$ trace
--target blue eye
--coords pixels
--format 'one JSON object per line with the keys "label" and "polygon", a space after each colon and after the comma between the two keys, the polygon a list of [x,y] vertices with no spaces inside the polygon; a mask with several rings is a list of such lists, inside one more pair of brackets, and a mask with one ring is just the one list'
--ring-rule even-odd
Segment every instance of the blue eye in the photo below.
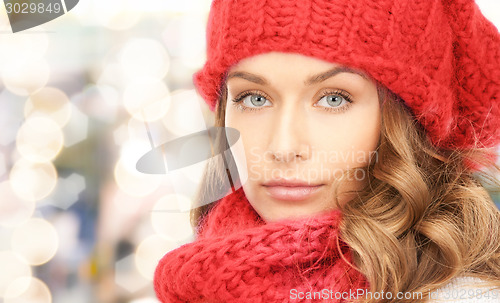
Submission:
{"label": "blue eye", "polygon": [[[255,107],[261,107],[268,102],[269,102],[265,97],[257,94],[251,94],[253,95],[249,95],[243,98],[243,103],[246,105],[250,107],[254,106]],[[249,101],[251,106],[249,106],[249,104],[244,101]]]}
{"label": "blue eye", "polygon": [[[343,96],[339,94],[331,94],[329,95],[324,96],[319,100],[318,104],[324,106],[331,107],[339,107],[343,105],[348,102],[351,102],[348,97]],[[323,102],[323,104],[319,104],[319,103]]]}
{"label": "blue eye", "polygon": [[232,100],[234,105],[242,111],[247,110],[257,110],[266,107],[271,106],[271,103],[266,96],[259,92],[252,91],[248,91],[241,94]]}
{"label": "blue eye", "polygon": [[327,91],[322,94],[322,96],[316,104],[321,107],[325,110],[329,112],[339,112],[347,110],[353,102],[351,95],[347,92],[343,90],[335,90],[331,91]]}

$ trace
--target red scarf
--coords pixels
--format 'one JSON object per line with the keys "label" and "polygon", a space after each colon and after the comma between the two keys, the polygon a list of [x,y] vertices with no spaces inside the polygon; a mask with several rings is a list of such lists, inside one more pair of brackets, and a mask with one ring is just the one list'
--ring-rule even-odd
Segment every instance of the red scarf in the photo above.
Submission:
{"label": "red scarf", "polygon": [[197,239],[166,254],[157,265],[154,280],[154,285],[157,296],[161,302],[319,302],[323,300],[330,302],[349,302],[358,289],[367,289],[368,284],[364,276],[346,262],[353,263],[350,249],[338,236],[341,211],[333,210],[309,217],[284,219],[277,221],[265,223],[249,203],[241,187],[240,189],[217,202],[202,223]]}

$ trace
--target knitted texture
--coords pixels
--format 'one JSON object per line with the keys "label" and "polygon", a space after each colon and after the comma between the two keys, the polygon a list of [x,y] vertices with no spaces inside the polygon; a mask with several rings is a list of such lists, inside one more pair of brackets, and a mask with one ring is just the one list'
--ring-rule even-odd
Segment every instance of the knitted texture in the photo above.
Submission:
{"label": "knitted texture", "polygon": [[411,109],[415,117],[426,129],[431,140],[437,146],[448,148],[492,147],[500,143],[500,36],[497,29],[482,14],[473,0],[308,0],[295,1],[283,0],[213,0],[207,26],[207,61],[201,70],[194,74],[193,79],[195,86],[213,112],[219,99],[228,69],[242,59],[259,54],[273,51],[297,53],[360,69],[401,97]]}
{"label": "knitted texture", "polygon": [[[327,299],[334,298],[335,293],[354,292],[358,289],[368,287],[365,277],[349,265],[352,261],[351,250],[338,236],[341,211],[333,210],[305,218],[291,218],[265,223],[249,203],[241,187],[235,192],[220,200],[205,217],[197,239],[192,243],[186,244],[166,254],[158,264],[154,278],[154,287],[160,302],[321,302],[319,295],[314,300],[294,298],[294,294],[326,290],[331,294]],[[334,299],[327,302],[348,302]]]}

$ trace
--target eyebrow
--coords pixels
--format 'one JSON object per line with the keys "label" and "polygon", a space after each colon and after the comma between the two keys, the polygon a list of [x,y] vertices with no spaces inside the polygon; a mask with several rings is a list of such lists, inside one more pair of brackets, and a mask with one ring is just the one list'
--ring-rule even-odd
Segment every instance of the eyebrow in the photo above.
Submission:
{"label": "eyebrow", "polygon": [[[305,80],[304,83],[307,86],[313,85],[324,81],[341,73],[350,73],[359,75],[365,79],[369,80],[368,79],[367,75],[362,72],[356,70],[348,67],[343,66],[339,66],[329,70],[312,76]],[[241,78],[254,83],[262,85],[269,85],[268,81],[262,77],[248,72],[237,71],[231,73],[227,76],[226,81],[232,78]]]}

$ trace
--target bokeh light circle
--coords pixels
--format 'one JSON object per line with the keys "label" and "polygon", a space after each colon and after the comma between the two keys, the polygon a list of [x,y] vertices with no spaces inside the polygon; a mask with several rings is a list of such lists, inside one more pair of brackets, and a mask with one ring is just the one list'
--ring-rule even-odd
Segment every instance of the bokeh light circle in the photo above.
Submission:
{"label": "bokeh light circle", "polygon": [[203,130],[207,128],[200,104],[203,102],[197,94],[195,90],[176,90],[171,95],[171,105],[169,111],[161,120],[166,129],[177,136],[182,136]]}
{"label": "bokeh light circle", "polygon": [[50,118],[42,117],[34,117],[26,120],[18,131],[16,141],[17,148],[20,154],[27,159],[33,162],[47,162],[53,159],[58,155],[62,148],[64,139],[62,130],[59,125]]}
{"label": "bokeh light circle", "polygon": [[20,159],[13,166],[9,175],[9,179],[11,183],[12,188],[17,196],[25,200],[32,201],[36,201],[47,197],[55,188],[57,181],[57,172],[52,162],[38,163],[34,163],[24,159]]}
{"label": "bokeh light circle", "polygon": [[201,67],[206,60],[206,41],[205,37],[206,33],[206,21],[199,15],[193,14],[171,19],[168,24],[163,34],[163,40],[170,54],[173,56],[179,57],[185,65],[197,69]]}
{"label": "bokeh light circle", "polygon": [[43,87],[47,84],[49,78],[50,70],[49,65],[44,58],[28,57],[27,59],[20,62],[15,61],[8,64],[3,70],[2,79],[7,89],[16,95],[27,96]]}
{"label": "bokeh light circle", "polygon": [[115,30],[126,30],[132,27],[138,23],[141,18],[141,14],[136,11],[132,11],[126,10],[127,11],[122,11],[109,17],[105,22],[105,26],[110,29]]}
{"label": "bokeh light circle", "polygon": [[163,238],[159,235],[152,235],[141,242],[138,246],[135,255],[135,263],[137,268],[141,275],[150,280],[153,280],[154,276],[154,272],[158,263],[163,256],[168,252],[180,246],[176,242],[169,241]]}
{"label": "bokeh light circle", "polygon": [[64,127],[70,119],[71,113],[71,109],[68,96],[64,92],[59,89],[51,87],[44,87],[39,90],[30,96],[26,103],[25,102],[24,114],[26,118],[31,117],[48,117],[57,123],[60,127]]}
{"label": "bokeh light circle", "polygon": [[35,201],[30,201],[24,200],[19,198],[14,192],[9,181],[5,181],[0,183],[0,225],[8,227],[12,227],[17,226],[25,222],[31,217],[34,212],[35,208]]}
{"label": "bokeh light circle", "polygon": [[38,218],[33,218],[16,228],[13,232],[11,242],[12,250],[25,258],[30,265],[41,265],[51,260],[57,251],[59,244],[58,234],[52,224],[45,220]]}
{"label": "bokeh light circle", "polygon": [[[27,277],[31,277],[32,275],[31,267],[28,264],[22,257],[15,253],[11,251],[0,251],[0,297],[5,297],[9,288],[13,281],[20,278]],[[28,288],[28,283],[21,284],[23,285],[18,285],[16,289],[21,293],[23,291]],[[13,294],[11,290],[9,293]]]}
{"label": "bokeh light circle", "polygon": [[191,204],[189,198],[183,195],[175,194],[168,194],[157,201],[154,206],[151,213],[151,219],[153,227],[155,231],[169,241],[176,241],[180,242],[192,236],[193,232],[190,222],[190,215],[189,211],[185,211],[181,212],[180,210],[189,209]]}
{"label": "bokeh light circle", "polygon": [[0,70],[2,70],[6,67],[15,62],[17,64],[30,58],[40,59],[47,53],[49,42],[47,34],[43,32],[41,28],[39,28],[39,32],[35,35],[20,34],[0,35]]}
{"label": "bokeh light circle", "polygon": [[132,169],[122,158],[117,161],[115,166],[114,173],[115,180],[119,188],[124,192],[132,196],[140,197],[145,196],[153,192],[160,186],[161,182],[161,178],[157,176],[153,175],[149,175],[140,173],[134,169]]}
{"label": "bokeh light circle", "polygon": [[131,28],[140,20],[141,14],[139,11],[129,9],[130,5],[128,1],[116,0],[108,0],[104,2],[90,1],[80,1],[78,5],[73,9],[71,10],[70,14],[76,16],[81,23],[86,26],[99,26],[108,28],[114,30],[125,30]]}
{"label": "bokeh light circle", "polygon": [[152,39],[140,38],[134,38],[127,42],[119,54],[119,61],[125,76],[129,79],[139,78],[147,76],[160,79],[166,76],[169,66],[169,57],[164,47],[158,42]]}
{"label": "bokeh light circle", "polygon": [[154,121],[164,117],[170,106],[170,93],[166,85],[160,80],[155,78],[145,77],[147,78],[142,78],[129,84],[125,90],[123,98],[125,107],[130,114],[132,116],[136,119],[142,121]]}
{"label": "bokeh light circle", "polygon": [[[32,277],[22,277],[12,282],[7,291],[7,295],[4,302],[7,303],[52,303],[52,296],[50,291],[46,284],[42,281],[36,278]],[[19,293],[21,288],[26,288],[21,293],[17,295],[12,295],[15,293]]]}

